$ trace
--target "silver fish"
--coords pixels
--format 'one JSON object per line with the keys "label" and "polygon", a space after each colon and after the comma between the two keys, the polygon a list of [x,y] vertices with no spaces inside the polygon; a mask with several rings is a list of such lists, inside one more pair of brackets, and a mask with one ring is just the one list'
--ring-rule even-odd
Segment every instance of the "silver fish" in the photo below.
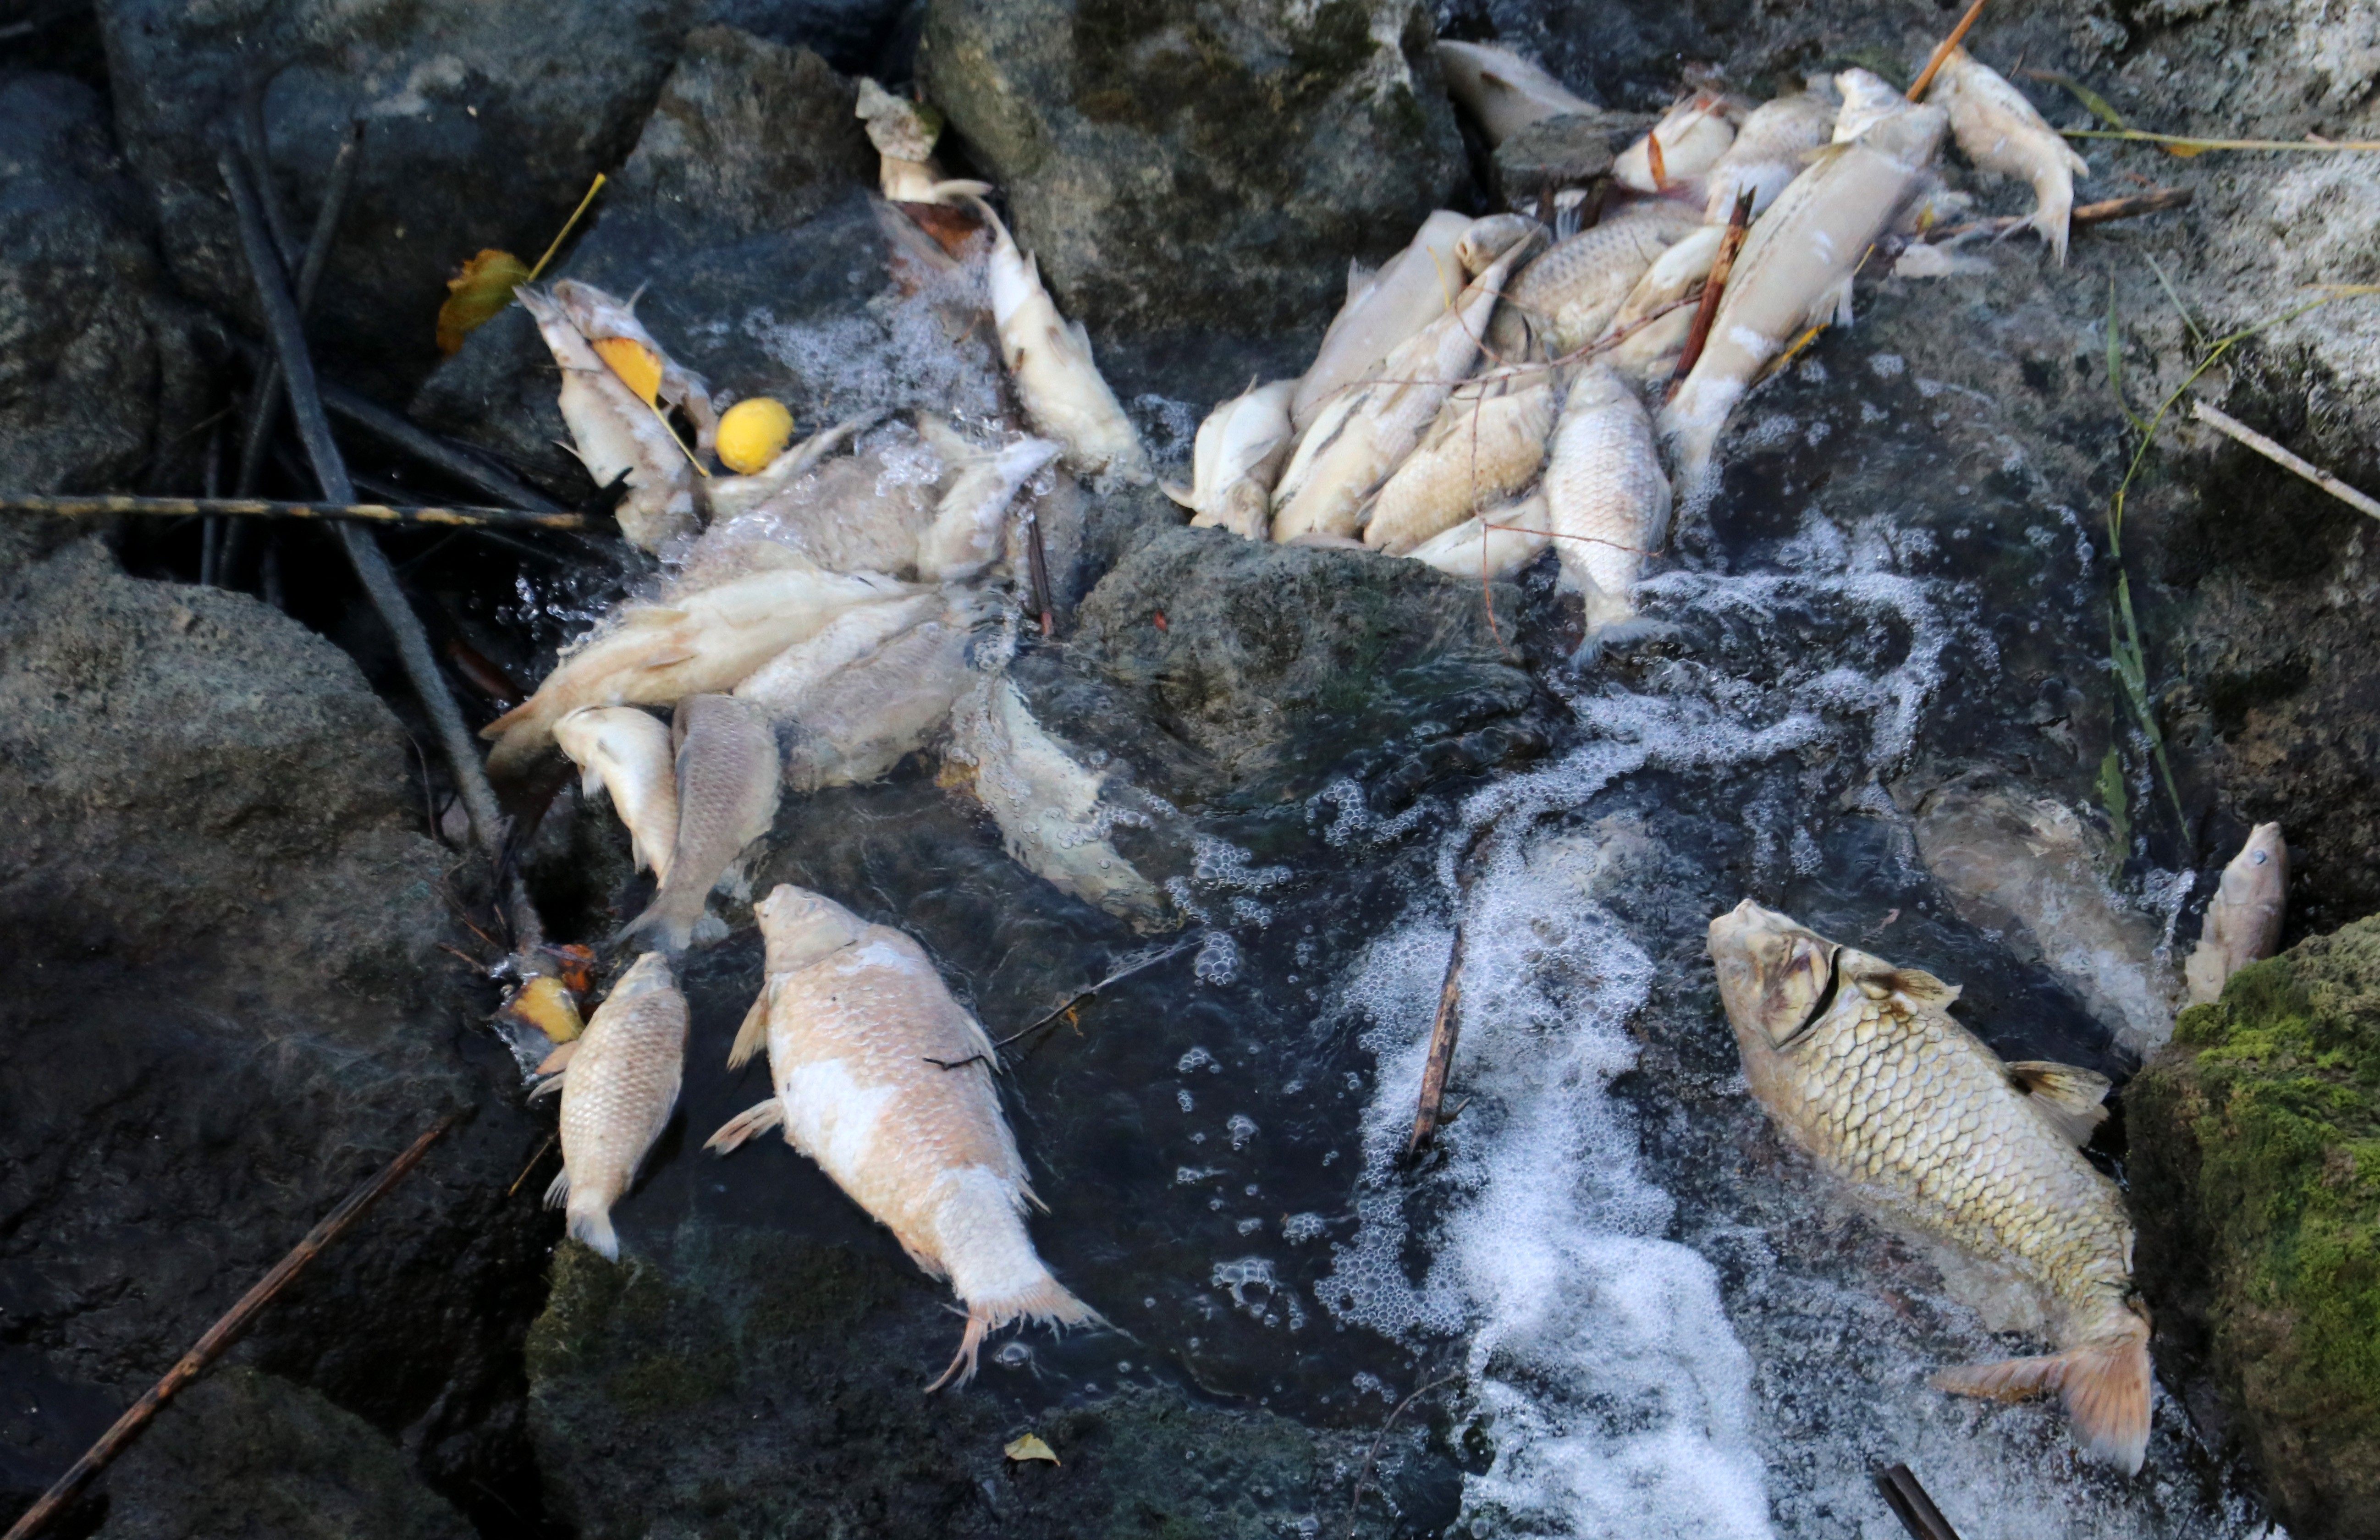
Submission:
{"label": "silver fish", "polygon": [[1658,258],[1703,225],[1698,211],[1669,200],[1653,200],[1623,212],[1559,243],[1526,266],[1510,284],[1505,299],[1488,333],[1490,351],[1508,361],[1525,357],[1533,337],[1547,354],[1558,357],[1573,351],[1600,335],[1621,303]]}
{"label": "silver fish", "polygon": [[780,660],[737,692],[768,709],[784,744],[784,783],[799,793],[874,781],[929,741],[947,721],[956,702],[973,682],[967,649],[976,631],[993,612],[999,601],[991,595],[960,592],[946,602],[929,597],[905,623],[868,636],[845,635],[820,637],[800,649],[802,660]]}
{"label": "silver fish", "polygon": [[597,707],[573,712],[556,723],[555,735],[558,745],[582,772],[582,795],[589,800],[607,790],[617,815],[631,834],[634,864],[665,881],[674,851],[677,819],[675,773],[669,728],[650,713],[633,707]]}
{"label": "silver fish", "polygon": [[[1640,192],[1658,193],[1677,186],[1698,183],[1731,147],[1737,133],[1729,103],[1714,92],[1700,92],[1675,104],[1653,129],[1624,151],[1614,160],[1612,176],[1619,185]],[[1659,165],[1653,161],[1658,141]]]}
{"label": "silver fish", "polygon": [[1979,168],[2030,182],[2036,193],[2036,207],[2030,222],[2049,245],[2059,266],[2065,265],[2075,176],[2089,175],[2089,168],[2012,84],[1958,48],[1952,48],[1927,96],[1948,109],[1952,132],[1962,152]]}
{"label": "silver fish", "polygon": [[1877,123],[1906,111],[1910,105],[1903,94],[1873,72],[1854,67],[1835,76],[1835,84],[1843,100],[1831,130],[1831,142],[1843,143],[1859,138]]}
{"label": "silver fish", "polygon": [[1293,429],[1304,433],[1328,403],[1354,383],[1374,377],[1388,354],[1444,313],[1464,285],[1456,248],[1474,222],[1466,216],[1441,209],[1431,213],[1404,249],[1371,274],[1351,263],[1348,299],[1328,330],[1314,361],[1293,392],[1290,409]]}
{"label": "silver fish", "polygon": [[706,380],[674,361],[634,314],[633,300],[623,300],[581,280],[561,279],[552,284],[552,296],[571,321],[599,354],[607,351],[605,344],[629,342],[649,358],[644,361],[658,373],[653,395],[660,407],[682,410],[696,428],[698,451],[707,455],[714,451],[719,419]]}
{"label": "silver fish", "polygon": [[1493,509],[1446,530],[1405,553],[1406,557],[1459,578],[1493,580],[1510,576],[1534,559],[1552,542],[1545,495],[1540,491],[1500,508]]}
{"label": "silver fish", "polygon": [[1543,366],[1516,366],[1491,371],[1456,389],[1423,440],[1379,490],[1363,529],[1365,544],[1392,555],[1402,555],[1488,506],[1500,504],[1534,480],[1544,463],[1557,405],[1551,370]]}
{"label": "silver fish", "polygon": [[1554,436],[1544,483],[1550,522],[1562,568],[1562,587],[1584,595],[1587,633],[1581,661],[1592,657],[1595,648],[1625,639],[1637,616],[1631,595],[1647,553],[1660,546],[1666,535],[1671,506],[1671,492],[1659,463],[1649,419],[1633,390],[1607,367],[1591,363],[1572,381]]}
{"label": "silver fish", "polygon": [[2256,825],[2240,853],[2227,865],[2204,917],[2201,938],[2184,966],[2191,1003],[2209,1003],[2220,998],[2228,976],[2248,964],[2273,955],[2278,945],[2285,913],[2289,855],[2277,822]]}
{"label": "silver fish", "polygon": [[1754,192],[1753,217],[1759,217],[1805,167],[1813,152],[1830,141],[1837,118],[1837,104],[1816,89],[1765,103],[1746,116],[1728,152],[1710,168],[1704,217],[1714,224],[1728,221],[1742,191]]}
{"label": "silver fish", "polygon": [[564,1045],[540,1069],[552,1076],[532,1092],[532,1098],[560,1091],[559,1135],[565,1164],[545,1195],[548,1207],[566,1205],[568,1232],[609,1259],[618,1259],[618,1243],[610,1209],[631,1187],[638,1167],[669,1122],[679,1093],[690,1013],[664,956],[655,952],[643,956],[619,979],[577,1039]]}
{"label": "silver fish", "polygon": [[959,581],[977,577],[1003,554],[1008,511],[1026,484],[1062,453],[1062,445],[1051,440],[1028,437],[994,449],[975,453],[958,467],[939,502],[933,522],[919,539],[917,564],[920,576],[932,581]]}
{"label": "silver fish", "polygon": [[948,1279],[967,1311],[959,1352],[936,1386],[971,1378],[986,1335],[1021,1318],[1059,1326],[1099,1323],[1100,1317],[1057,1281],[1035,1251],[1023,1219],[1027,1204],[1038,1205],[995,1090],[996,1051],[978,1023],[953,999],[922,948],[898,929],[868,924],[824,895],[781,884],[757,908],[766,945],[766,981],[732,1049],[731,1068],[766,1048],[775,1095],[722,1126],[708,1145],[723,1154],[771,1127],[819,1165],[931,1276]]}
{"label": "silver fish", "polygon": [[578,457],[596,484],[608,486],[625,474],[627,490],[615,513],[625,538],[644,551],[657,551],[670,540],[695,532],[693,467],[661,417],[612,370],[555,298],[526,284],[516,289],[516,298],[530,313],[560,371],[559,406]]}
{"label": "silver fish", "polygon": [[1523,127],[1548,117],[1569,115],[1595,115],[1601,111],[1595,103],[1572,92],[1542,67],[1500,46],[1440,38],[1436,44],[1437,55],[1451,98],[1473,114],[1491,149]]}
{"label": "silver fish", "polygon": [[1249,540],[1264,540],[1269,532],[1270,492],[1294,436],[1289,406],[1299,382],[1279,381],[1252,389],[1218,406],[1200,425],[1195,440],[1192,486],[1186,490],[1169,482],[1162,489],[1172,501],[1193,510],[1192,527],[1220,527]]}
{"label": "silver fish", "polygon": [[766,833],[772,823],[780,794],[779,753],[765,713],[754,704],[726,695],[690,695],[679,702],[672,734],[676,744],[679,820],[674,866],[645,911],[622,929],[621,938],[653,931],[662,951],[682,952],[694,938],[698,922],[706,920],[706,901],[747,845]]}

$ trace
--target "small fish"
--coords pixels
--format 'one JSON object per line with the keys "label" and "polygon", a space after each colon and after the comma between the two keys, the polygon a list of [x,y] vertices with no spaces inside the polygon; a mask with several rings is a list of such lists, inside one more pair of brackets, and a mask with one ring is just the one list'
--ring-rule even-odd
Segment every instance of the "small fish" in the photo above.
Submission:
{"label": "small fish", "polygon": [[1675,444],[1681,486],[1696,489],[1704,481],[1719,432],[1735,405],[1783,347],[1815,324],[1850,321],[1852,277],[1871,245],[1921,184],[1937,149],[1947,118],[1938,107],[1904,106],[1855,139],[1831,148],[1787,189],[1752,230],[1738,256],[1702,355],[1662,416],[1663,433]]}
{"label": "small fish", "polygon": [[1584,595],[1586,635],[1580,660],[1642,629],[1631,596],[1646,556],[1665,540],[1671,508],[1671,490],[1661,469],[1650,420],[1634,393],[1607,367],[1593,363],[1572,381],[1554,437],[1545,477],[1545,494],[1561,567],[1561,587]]}
{"label": "small fish", "polygon": [[997,608],[993,595],[961,591],[946,600],[933,595],[876,609],[904,611],[895,624],[861,625],[868,612],[855,612],[810,641],[774,661],[737,690],[738,697],[760,703],[782,731],[784,783],[799,793],[874,781],[928,741],[948,721],[954,704],[973,682],[967,649],[976,630]]}
{"label": "small fish", "polygon": [[996,1050],[978,1023],[953,997],[922,948],[900,929],[868,924],[824,895],[781,884],[757,907],[767,952],[765,984],[734,1044],[729,1067],[739,1067],[765,1047],[776,1095],[724,1124],[707,1145],[723,1155],[771,1127],[817,1164],[863,1209],[892,1231],[910,1257],[932,1277],[946,1278],[967,1310],[958,1353],[934,1388],[973,1377],[980,1346],[990,1333],[1022,1318],[1060,1327],[1100,1323],[1100,1317],[1057,1281],[1034,1249],[1023,1219],[1028,1204],[1038,1206],[995,1090]]}
{"label": "small fish", "polygon": [[1490,150],[1527,125],[1553,115],[1598,114],[1601,110],[1593,103],[1572,92],[1540,67],[1500,46],[1440,39],[1436,43],[1437,55],[1451,98],[1475,117]]}
{"label": "small fish", "polygon": [[1836,75],[1834,83],[1843,101],[1831,128],[1830,142],[1844,143],[1859,138],[1877,123],[1908,110],[1911,104],[1900,91],[1867,69],[1853,67]]}
{"label": "small fish", "polygon": [[1495,580],[1516,573],[1552,543],[1546,498],[1542,491],[1504,507],[1491,510],[1446,530],[1404,553],[1407,557],[1459,578]]}
{"label": "small fish", "polygon": [[2060,1390],[2082,1448],[2129,1473],[2143,1464],[2150,1424],[2150,1326],[2130,1279],[2134,1233],[2116,1187],[2077,1151],[2105,1115],[2106,1078],[2087,1071],[2045,1062],[2006,1063],[1948,1013],[1960,991],[1930,975],[1830,942],[1784,916],[1747,901],[1709,926],[1720,994],[1754,1096],[1794,1144],[1901,1220],[2024,1279],[2050,1307],[2060,1352],[1945,1371],[1932,1383],[1954,1393],[2008,1400]]}
{"label": "small fish", "polygon": [[1293,455],[1273,498],[1272,539],[1283,543],[1307,532],[1353,535],[1366,502],[1406,456],[1441,410],[1454,385],[1469,373],[1508,275],[1534,243],[1524,239],[1511,247],[1464,289],[1453,309],[1408,340],[1383,362],[1378,378],[1357,392],[1326,439],[1320,431],[1332,418],[1319,419]]}
{"label": "small fish", "polygon": [[1689,305],[1663,313],[1616,341],[1597,356],[1618,375],[1642,391],[1649,391],[1656,385],[1666,387],[1673,378],[1693,326],[1696,307]]}
{"label": "small fish", "polygon": [[680,699],[673,726],[678,789],[679,819],[673,867],[644,912],[623,928],[616,940],[652,931],[662,950],[674,954],[686,950],[706,916],[707,896],[726,878],[747,846],[769,831],[778,804],[781,782],[777,744],[763,709],[750,702],[724,695],[697,694]]}
{"label": "small fish", "polygon": [[1599,336],[1617,309],[1657,259],[1703,225],[1697,211],[1668,200],[1656,200],[1629,209],[1560,242],[1528,265],[1514,278],[1488,333],[1490,350],[1500,358],[1516,361],[1527,356],[1533,337],[1548,355],[1560,358]]}
{"label": "small fish", "polygon": [[1962,48],[1952,48],[1927,95],[1947,109],[1954,137],[1961,152],[1980,169],[2028,181],[2036,192],[2036,208],[2029,223],[2049,245],[2059,266],[2065,265],[2075,176],[2089,176],[2089,166],[2044,119],[2021,91],[2000,75],[1972,58]]}
{"label": "small fish", "polygon": [[844,612],[813,636],[779,652],[735,687],[734,696],[759,706],[780,723],[790,721],[799,709],[799,703],[833,676],[944,610],[943,595],[927,590]]}
{"label": "small fish", "polygon": [[698,451],[707,455],[715,449],[719,419],[706,380],[674,361],[634,314],[634,299],[623,300],[581,280],[561,279],[552,285],[552,299],[597,353],[650,406],[682,410],[696,428]]}
{"label": "small fish", "polygon": [[1249,540],[1265,540],[1269,534],[1270,491],[1294,437],[1289,406],[1299,382],[1279,380],[1219,404],[1202,423],[1195,440],[1192,486],[1186,490],[1169,482],[1162,489],[1172,501],[1193,510],[1192,527],[1220,527]]}
{"label": "small fish", "polygon": [[1080,324],[1064,322],[1041,281],[1034,259],[1021,252],[1005,225],[979,198],[969,200],[995,236],[989,269],[990,299],[1003,357],[1025,412],[1035,430],[1063,444],[1067,467],[1087,477],[1141,486],[1153,479],[1146,451],[1132,423],[1097,368],[1087,332]]}
{"label": "small fish", "polygon": [[2228,976],[2249,963],[2270,957],[2277,948],[2285,912],[2289,866],[2288,850],[2278,823],[2255,825],[2242,849],[2226,867],[2204,917],[2201,938],[2185,965],[2190,1001],[2200,1005],[2219,1000]]}
{"label": "small fish", "polygon": [[1727,101],[1716,93],[1705,91],[1677,103],[1650,132],[1621,153],[1613,163],[1612,177],[1620,186],[1652,194],[1698,183],[1731,147],[1737,133]]}
{"label": "small fish", "polygon": [[560,1048],[540,1069],[552,1076],[532,1091],[532,1098],[560,1091],[559,1135],[565,1164],[545,1195],[548,1207],[566,1205],[568,1232],[608,1259],[617,1260],[619,1246],[610,1210],[629,1191],[641,1163],[667,1124],[680,1091],[690,1012],[662,953],[643,955],[619,980],[578,1037]]}
{"label": "small fish", "polygon": [[1763,103],[1745,117],[1731,146],[1710,169],[1705,210],[1706,220],[1722,225],[1730,216],[1741,193],[1748,189],[1754,192],[1753,217],[1760,215],[1806,166],[1812,153],[1830,141],[1838,115],[1837,105],[1820,90],[1815,89]]}
{"label": "small fish", "polygon": [[557,744],[582,771],[582,794],[589,800],[607,789],[616,813],[630,833],[636,868],[652,870],[658,879],[665,881],[674,850],[677,819],[675,774],[669,728],[650,713],[633,707],[596,707],[575,711],[557,721],[554,731]]}
{"label": "small fish", "polygon": [[1431,213],[1404,249],[1372,274],[1351,263],[1348,298],[1328,330],[1312,365],[1297,383],[1289,406],[1293,426],[1305,432],[1326,405],[1353,384],[1373,378],[1387,355],[1444,313],[1464,285],[1457,246],[1475,222],[1467,216],[1441,209]]}
{"label": "small fish", "polygon": [[939,582],[974,579],[1003,553],[1008,511],[1021,489],[1062,452],[1060,444],[1050,440],[1028,437],[991,450],[975,452],[958,467],[938,503],[934,520],[919,540],[916,567],[921,578]]}
{"label": "small fish", "polygon": [[615,513],[624,536],[641,550],[658,551],[666,540],[695,532],[694,469],[664,422],[608,365],[553,297],[525,284],[516,290],[516,297],[530,313],[561,372],[559,406],[577,456],[598,486],[608,486],[625,474],[627,490]]}
{"label": "small fish", "polygon": [[1416,547],[1487,507],[1501,503],[1534,480],[1544,463],[1556,406],[1552,371],[1544,366],[1513,366],[1493,370],[1456,389],[1422,442],[1388,479],[1375,501],[1362,536],[1366,546],[1391,555],[1407,555]]}
{"label": "small fish", "polygon": [[1060,889],[1148,932],[1166,923],[1165,896],[1116,849],[1109,837],[1120,813],[1105,795],[1109,778],[1085,768],[1041,726],[1012,680],[1005,673],[986,675],[959,705],[953,718],[952,758],[972,769],[971,790],[1002,831],[1006,851],[1022,866]]}
{"label": "small fish", "polygon": [[880,182],[883,197],[896,202],[953,205],[965,197],[989,195],[991,185],[977,181],[946,179],[932,153],[941,127],[941,115],[929,106],[889,92],[875,79],[864,76],[858,79],[856,115],[865,123],[868,135],[880,154]]}
{"label": "small fish", "polygon": [[910,587],[875,576],[839,575],[801,564],[756,572],[672,600],[625,605],[564,656],[530,698],[480,730],[482,738],[496,740],[487,764],[492,777],[518,775],[552,740],[554,722],[574,710],[595,706],[673,703],[690,694],[729,690],[784,648],[809,637],[847,609],[915,592]]}

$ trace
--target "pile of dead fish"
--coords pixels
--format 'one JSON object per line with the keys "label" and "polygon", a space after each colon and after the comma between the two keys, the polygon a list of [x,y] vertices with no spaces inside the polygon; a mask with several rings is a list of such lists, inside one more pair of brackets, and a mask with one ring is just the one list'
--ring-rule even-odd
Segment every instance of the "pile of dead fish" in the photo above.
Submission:
{"label": "pile of dead fish", "polygon": [[[561,370],[561,411],[597,482],[620,487],[623,532],[663,559],[665,586],[616,610],[489,733],[492,773],[516,775],[557,746],[614,809],[658,888],[623,934],[650,943],[583,1030],[540,1066],[559,1091],[570,1232],[613,1257],[611,1214],[674,1107],[689,1019],[671,960],[725,931],[705,906],[771,826],[782,794],[871,781],[934,741],[1002,829],[1010,855],[1057,887],[1145,928],[1167,923],[1165,897],[1112,847],[1108,778],[1072,758],[1003,673],[1035,552],[1077,541],[1082,505],[1069,480],[1146,483],[1153,473],[1135,428],[977,183],[949,181],[935,163],[933,118],[868,82],[859,98],[892,201],[973,209],[983,229],[973,244],[1015,408],[1010,421],[846,421],[793,444],[791,415],[767,399],[721,406],[613,297],[571,281],[521,292]],[[1641,628],[1631,596],[1674,502],[1705,484],[1725,422],[1742,396],[1816,326],[1845,322],[1862,263],[1956,203],[1933,169],[1947,130],[1976,166],[2032,183],[2035,226],[2062,261],[2077,158],[2004,79],[1954,49],[1921,103],[1857,68],[1766,104],[1698,91],[1619,156],[1597,201],[1560,193],[1536,217],[1437,213],[1376,273],[1358,273],[1308,371],[1221,403],[1196,433],[1191,486],[1166,490],[1204,525],[1253,540],[1350,545],[1467,576],[1499,577],[1554,546],[1592,652]],[[2148,1429],[2147,1321],[2129,1286],[2131,1230],[2116,1188],[2081,1156],[2107,1083],[2058,1064],[2004,1064],[1946,1013],[1957,991],[1748,905],[1713,924],[1710,943],[1755,1093],[1806,1150],[1918,1228],[2015,1268],[2050,1300],[2063,1352],[1944,1376],[1945,1388],[1989,1396],[2062,1390],[2088,1449],[2137,1469]],[[767,972],[730,1063],[766,1052],[775,1093],[711,1137],[722,1152],[776,1128],[958,1292],[969,1319],[953,1374],[969,1373],[985,1333],[1013,1320],[1096,1321],[1038,1258],[1022,1219],[1032,1194],[996,1093],[994,1047],[913,939],[816,893],[781,885],[757,903]],[[2228,875],[2189,981],[2195,996],[2274,943],[2286,852],[2265,829]],[[1530,64],[1494,48],[1442,43],[1451,87],[1493,141],[1547,116],[1596,111]]]}

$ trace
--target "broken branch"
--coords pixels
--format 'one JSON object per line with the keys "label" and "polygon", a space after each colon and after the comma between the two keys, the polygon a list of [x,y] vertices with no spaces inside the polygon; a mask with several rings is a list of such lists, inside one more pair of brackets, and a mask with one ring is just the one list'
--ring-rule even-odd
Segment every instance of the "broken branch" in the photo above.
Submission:
{"label": "broken branch", "polygon": [[1458,923],[1443,981],[1437,1013],[1433,1024],[1415,1123],[1404,1158],[1410,1161],[1429,1146],[1440,1121],[1440,1110],[1460,1032],[1461,977],[1464,950],[1464,932]]}
{"label": "broken branch", "polygon": [[1755,194],[1748,188],[1740,193],[1714,261],[1667,393],[1672,398],[1694,368],[1705,347],[1736,259],[1745,240]]}
{"label": "broken branch", "polygon": [[2193,400],[2193,416],[2369,516],[2380,519],[2380,502],[2300,457],[2268,437],[2250,428],[2202,400]]}
{"label": "broken branch", "polygon": [[1906,99],[1913,103],[1922,100],[1936,76],[1978,19],[1986,0],[1975,0],[1949,35],[1935,50],[1907,93]]}
{"label": "broken branch", "polygon": [[1897,1463],[1876,1473],[1875,1481],[1888,1506],[1914,1540],[1959,1540],[1959,1536],[1905,1463]]}
{"label": "broken branch", "polygon": [[0,494],[0,512],[72,516],[224,516],[346,520],[407,526],[481,527],[584,530],[597,527],[582,515],[569,513],[533,513],[494,508],[422,506],[373,503],[297,503],[247,498],[177,498],[121,495],[66,496]]}

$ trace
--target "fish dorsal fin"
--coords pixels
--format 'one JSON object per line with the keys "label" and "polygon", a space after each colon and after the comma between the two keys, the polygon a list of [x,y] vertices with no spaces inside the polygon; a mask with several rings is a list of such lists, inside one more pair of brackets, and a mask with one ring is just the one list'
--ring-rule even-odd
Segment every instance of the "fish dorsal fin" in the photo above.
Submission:
{"label": "fish dorsal fin", "polygon": [[774,975],[767,978],[743,1020],[732,1045],[727,1065],[731,1071],[740,1069],[766,1047],[770,1008],[778,985]]}
{"label": "fish dorsal fin", "polygon": [[1067,334],[1086,362],[1094,362],[1092,345],[1086,327],[1079,319],[1067,323],[1065,330]]}
{"label": "fish dorsal fin", "polygon": [[2078,1147],[2088,1143],[2096,1128],[2108,1115],[2104,1100],[2113,1084],[2107,1077],[2090,1071],[2052,1061],[2014,1061],[2005,1066],[2012,1085],[2066,1137]]}
{"label": "fish dorsal fin", "polygon": [[1377,285],[1377,270],[1367,267],[1359,261],[1351,258],[1349,264],[1346,302],[1352,305],[1361,300]]}
{"label": "fish dorsal fin", "polygon": [[1196,510],[1197,505],[1195,500],[1192,489],[1184,487],[1177,482],[1166,481],[1160,483],[1160,491],[1172,501],[1184,507]]}

